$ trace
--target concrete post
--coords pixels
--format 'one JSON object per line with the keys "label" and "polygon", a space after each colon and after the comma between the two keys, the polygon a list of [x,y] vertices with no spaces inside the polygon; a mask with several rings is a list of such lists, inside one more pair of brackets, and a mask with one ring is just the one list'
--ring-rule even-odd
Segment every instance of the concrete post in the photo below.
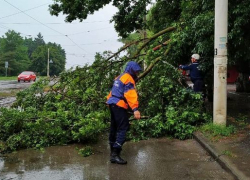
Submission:
{"label": "concrete post", "polygon": [[214,55],[214,89],[213,112],[213,120],[214,124],[226,125],[227,109],[227,44],[228,22],[228,0],[215,0],[215,37],[214,46],[215,50]]}
{"label": "concrete post", "polygon": [[49,77],[49,47],[48,49],[48,55],[47,68],[47,77]]}

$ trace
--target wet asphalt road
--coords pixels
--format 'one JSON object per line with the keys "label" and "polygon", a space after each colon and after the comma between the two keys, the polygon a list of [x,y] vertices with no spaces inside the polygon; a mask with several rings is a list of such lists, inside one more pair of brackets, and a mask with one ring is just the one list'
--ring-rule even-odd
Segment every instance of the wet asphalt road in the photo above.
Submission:
{"label": "wet asphalt road", "polygon": [[[33,81],[29,82],[17,82],[17,80],[12,80],[8,81],[0,81],[0,92],[7,92],[13,90],[21,90],[27,88],[34,83]],[[0,97],[0,107],[7,107],[11,105],[16,99],[15,97],[8,97],[6,98]]]}
{"label": "wet asphalt road", "polygon": [[103,140],[94,146],[94,150],[95,154],[88,157],[81,157],[75,149],[77,147],[81,148],[81,145],[57,146],[46,148],[44,152],[33,150],[22,150],[11,154],[4,158],[0,158],[0,180],[86,180],[232,180],[235,178],[223,169],[195,140],[187,140],[183,141],[165,138],[153,139],[145,141],[135,142],[127,142],[124,146],[122,157],[128,161],[127,165],[110,164],[109,159],[109,150],[107,138]]}
{"label": "wet asphalt road", "polygon": [[28,87],[35,82],[31,81],[32,82],[17,82],[17,80],[11,80],[9,81],[0,81],[0,91],[7,91],[15,89],[19,90],[20,89],[24,89]]}

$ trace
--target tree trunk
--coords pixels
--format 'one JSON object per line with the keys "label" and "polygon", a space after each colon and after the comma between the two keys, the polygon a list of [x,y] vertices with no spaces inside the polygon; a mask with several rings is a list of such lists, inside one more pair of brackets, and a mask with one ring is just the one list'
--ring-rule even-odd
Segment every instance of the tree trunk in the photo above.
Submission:
{"label": "tree trunk", "polygon": [[249,74],[245,73],[239,73],[239,75],[236,82],[236,92],[250,92],[250,87]]}

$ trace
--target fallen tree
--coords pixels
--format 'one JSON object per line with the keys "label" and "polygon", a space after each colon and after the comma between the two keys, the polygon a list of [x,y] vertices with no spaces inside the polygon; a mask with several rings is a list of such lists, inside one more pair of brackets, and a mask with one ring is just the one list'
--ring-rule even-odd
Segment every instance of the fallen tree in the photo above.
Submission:
{"label": "fallen tree", "polygon": [[[116,53],[112,54],[108,52],[96,55],[95,60],[92,65],[88,65],[61,73],[59,77],[53,85],[49,86],[49,79],[44,79],[35,83],[28,89],[22,91],[17,94],[17,100],[10,109],[5,108],[1,108],[0,123],[0,152],[12,151],[17,149],[34,147],[38,148],[45,147],[57,144],[65,144],[75,142],[79,142],[83,143],[91,141],[96,141],[99,134],[107,130],[109,123],[109,111],[105,103],[107,94],[108,94],[114,78],[121,73],[122,66],[128,61],[132,59],[146,66],[145,70],[139,77],[139,81],[137,84],[137,89],[139,93],[140,110],[145,118],[139,121],[134,121],[130,129],[129,139],[146,139],[152,137],[171,136],[175,138],[184,139],[191,137],[197,125],[210,117],[203,111],[201,94],[193,93],[192,90],[184,88],[179,71],[172,65],[167,62],[167,56],[171,48],[170,40],[164,41],[164,46],[157,52],[153,51],[153,47],[158,46],[160,40],[169,36],[167,34],[175,28],[167,28],[166,30],[149,37],[147,41],[138,41],[125,46]],[[133,44],[139,46],[136,52],[130,59],[125,56],[119,58],[118,54]],[[145,55],[143,60],[141,55],[142,50]]]}

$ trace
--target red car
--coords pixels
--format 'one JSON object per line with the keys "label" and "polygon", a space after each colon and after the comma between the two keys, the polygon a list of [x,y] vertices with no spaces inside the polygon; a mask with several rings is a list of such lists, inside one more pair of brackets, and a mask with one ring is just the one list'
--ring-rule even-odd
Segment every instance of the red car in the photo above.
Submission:
{"label": "red car", "polygon": [[18,75],[18,82],[23,81],[25,82],[26,81],[30,82],[31,80],[36,81],[36,74],[34,72],[30,71],[26,71],[22,72],[22,73]]}

